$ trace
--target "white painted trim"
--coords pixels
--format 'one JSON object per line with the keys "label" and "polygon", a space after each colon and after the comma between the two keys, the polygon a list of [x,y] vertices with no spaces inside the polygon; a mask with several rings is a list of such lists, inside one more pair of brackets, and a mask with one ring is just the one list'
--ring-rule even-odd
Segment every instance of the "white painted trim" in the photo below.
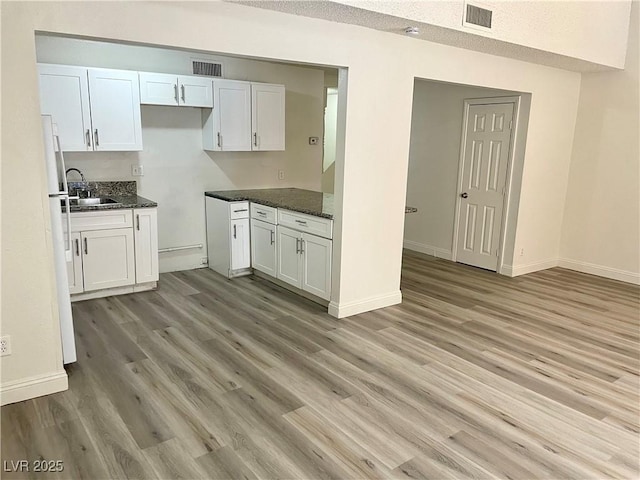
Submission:
{"label": "white painted trim", "polygon": [[410,250],[426,254],[431,256],[448,260],[452,260],[452,254],[451,250],[446,249],[416,242],[409,240],[404,240],[403,245],[404,248]]}
{"label": "white painted trim", "polygon": [[504,247],[506,242],[508,223],[508,214],[511,197],[513,170],[513,166],[515,159],[517,132],[521,128],[520,113],[521,96],[505,96],[474,99],[464,99],[464,106],[463,123],[458,173],[458,184],[454,214],[454,227],[451,254],[451,261],[457,261],[457,249],[459,229],[460,210],[464,164],[469,109],[471,105],[504,104],[509,103],[513,104],[513,112],[512,117],[513,127],[511,131],[509,151],[502,213],[500,241],[496,273],[507,274],[507,267],[504,263]]}
{"label": "white painted trim", "polygon": [[65,369],[54,373],[32,377],[2,384],[0,387],[0,405],[5,405],[22,401],[37,397],[64,391],[68,389],[68,377]]}
{"label": "white painted trim", "polygon": [[534,272],[551,268],[558,266],[558,260],[554,258],[528,264],[514,266],[510,265],[503,265],[502,272],[505,275],[512,277],[514,277]]}
{"label": "white painted trim", "polygon": [[558,260],[558,266],[580,272],[599,276],[638,285],[640,285],[640,274],[629,271],[614,268],[577,260],[562,258]]}
{"label": "white painted trim", "polygon": [[382,308],[398,304],[402,302],[402,295],[400,290],[389,294],[373,297],[353,302],[345,303],[339,303],[331,301],[328,308],[328,313],[337,318],[342,318]]}

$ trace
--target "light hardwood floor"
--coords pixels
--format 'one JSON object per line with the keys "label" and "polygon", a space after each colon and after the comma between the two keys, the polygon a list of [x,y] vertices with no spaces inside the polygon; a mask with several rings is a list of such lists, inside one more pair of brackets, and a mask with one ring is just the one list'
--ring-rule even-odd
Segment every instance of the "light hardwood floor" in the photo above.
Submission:
{"label": "light hardwood floor", "polygon": [[639,288],[562,269],[551,269],[515,279],[405,251],[401,305],[340,320],[328,316],[322,308],[263,280],[247,277],[229,281],[206,269],[161,275],[159,291],[74,303],[79,361],[68,369],[70,390],[2,408],[2,460],[64,460],[65,471],[57,475],[4,473],[2,478],[215,478],[219,479],[494,478],[525,479],[639,478]]}

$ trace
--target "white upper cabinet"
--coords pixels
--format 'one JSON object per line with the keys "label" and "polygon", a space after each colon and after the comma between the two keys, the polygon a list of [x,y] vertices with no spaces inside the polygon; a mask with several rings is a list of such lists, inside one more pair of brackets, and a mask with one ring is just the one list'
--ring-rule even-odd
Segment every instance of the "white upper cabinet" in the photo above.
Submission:
{"label": "white upper cabinet", "polygon": [[285,150],[285,89],[283,85],[276,85],[256,83],[251,83],[252,107],[252,128],[253,136],[252,149],[256,151],[270,151]]}
{"label": "white upper cabinet", "polygon": [[147,104],[177,106],[204,107],[212,108],[213,103],[212,82],[211,78],[181,75],[139,72],[141,104]]}
{"label": "white upper cabinet", "polygon": [[203,133],[203,146],[205,150],[222,151],[265,151],[285,149],[285,89],[283,85],[264,84],[232,80],[213,80],[213,111],[203,111],[204,128]]}
{"label": "white upper cabinet", "polygon": [[138,74],[132,71],[115,70],[39,64],[41,110],[43,114],[50,114],[57,125],[62,147],[64,151],[133,151],[142,150],[142,134]]}
{"label": "white upper cabinet", "polygon": [[51,115],[57,125],[63,151],[93,151],[87,69],[82,67],[64,66],[42,64],[38,66],[39,72],[41,114]]}
{"label": "white upper cabinet", "polygon": [[101,69],[88,69],[89,77],[89,89],[91,96],[91,113],[95,151],[129,151],[142,150],[142,135],[138,76],[138,72]]}

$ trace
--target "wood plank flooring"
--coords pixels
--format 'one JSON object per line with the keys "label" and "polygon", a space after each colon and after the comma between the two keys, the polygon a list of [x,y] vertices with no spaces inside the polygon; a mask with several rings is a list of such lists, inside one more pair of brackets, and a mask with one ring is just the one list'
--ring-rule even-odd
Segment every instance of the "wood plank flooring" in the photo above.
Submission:
{"label": "wood plank flooring", "polygon": [[639,478],[639,287],[556,268],[515,279],[406,251],[404,258],[402,286],[404,304],[340,320],[327,316],[323,308],[258,278],[246,277],[229,281],[208,270],[162,274],[158,291],[74,303],[79,361],[68,369],[70,389],[62,393],[2,407],[2,461],[63,460],[63,473],[3,472],[3,478],[72,478],[359,479],[363,478],[428,479],[496,478],[527,479]]}

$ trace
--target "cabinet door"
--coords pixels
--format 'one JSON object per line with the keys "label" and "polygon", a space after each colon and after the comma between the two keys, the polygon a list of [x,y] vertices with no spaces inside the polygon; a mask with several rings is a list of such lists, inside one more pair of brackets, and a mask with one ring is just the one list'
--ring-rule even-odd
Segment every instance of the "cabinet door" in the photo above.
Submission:
{"label": "cabinet door", "polygon": [[230,244],[231,248],[231,262],[230,269],[233,270],[245,269],[250,267],[250,243],[249,220],[248,218],[231,220],[231,240]]}
{"label": "cabinet door", "polygon": [[331,271],[332,249],[332,241],[324,238],[313,235],[302,233],[302,256],[303,266],[302,289],[323,299],[329,300],[331,293]]}
{"label": "cabinet door", "polygon": [[143,208],[141,209],[134,209],[134,234],[135,256],[135,269],[136,283],[141,283],[157,281],[159,278],[158,253],[157,208]]}
{"label": "cabinet door", "polygon": [[67,262],[67,271],[70,294],[80,293],[84,291],[83,286],[82,254],[81,249],[81,237],[80,233],[71,233],[72,247],[72,258],[71,262]]}
{"label": "cabinet door", "polygon": [[212,108],[213,104],[213,96],[212,79],[192,76],[178,76],[179,96],[180,105],[195,107],[205,107]]}
{"label": "cabinet door", "polygon": [[259,220],[251,220],[251,255],[253,268],[271,276],[276,277],[277,254],[276,241],[276,226]]}
{"label": "cabinet door", "polygon": [[100,151],[131,151],[142,150],[142,134],[140,110],[139,82],[137,72],[129,71],[98,69],[88,69],[89,75],[89,89],[91,97],[91,113],[95,150]]}
{"label": "cabinet door", "polygon": [[38,64],[41,113],[51,115],[58,128],[62,150],[68,152],[93,150],[87,74],[87,68]]}
{"label": "cabinet door", "polygon": [[214,150],[223,151],[251,151],[251,88],[250,83],[246,82],[227,80],[213,80],[214,96],[214,142]]}
{"label": "cabinet door", "polygon": [[277,278],[296,287],[301,288],[302,270],[302,265],[300,251],[300,242],[301,234],[293,230],[283,227],[277,226]]}
{"label": "cabinet door", "polygon": [[98,230],[81,233],[81,243],[83,267],[84,290],[88,291],[135,284],[134,241],[132,228],[123,228],[121,229]]}
{"label": "cabinet door", "polygon": [[174,106],[179,104],[178,78],[177,75],[139,72],[140,103],[144,104],[167,105]]}
{"label": "cabinet door", "polygon": [[263,151],[285,150],[285,89],[283,85],[275,85],[254,83],[251,85],[252,103],[252,150]]}

